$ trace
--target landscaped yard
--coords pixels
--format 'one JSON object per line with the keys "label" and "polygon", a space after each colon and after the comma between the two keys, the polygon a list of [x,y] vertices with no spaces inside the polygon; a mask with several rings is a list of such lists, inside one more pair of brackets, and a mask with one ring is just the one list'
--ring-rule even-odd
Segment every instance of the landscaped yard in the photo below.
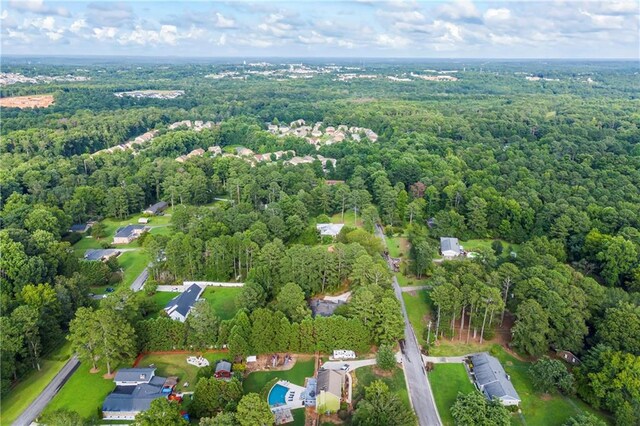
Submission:
{"label": "landscaped yard", "polygon": [[305,378],[309,377],[313,377],[315,359],[302,360],[298,358],[295,365],[290,370],[280,371],[263,371],[250,373],[243,383],[244,394],[254,392],[259,394],[265,385],[272,380],[275,379],[285,380],[303,387]]}
{"label": "landscaped yard", "polygon": [[344,223],[346,226],[355,227],[353,226],[362,227],[362,222],[360,214],[357,218],[357,223],[355,223],[355,216],[353,210],[346,210],[344,214],[344,221],[342,218],[341,213],[334,214],[331,218],[331,223]]}
{"label": "landscaped yard", "polygon": [[[474,251],[480,248],[492,249],[491,246],[494,240],[492,239],[473,239],[466,241],[460,241],[460,245],[463,246],[464,250],[468,252],[470,251]],[[503,240],[498,240],[502,242],[503,250],[503,256],[509,256],[509,247],[516,252],[520,249],[518,244],[509,243]]]}
{"label": "landscaped yard", "polygon": [[[138,367],[145,367],[153,365],[157,368],[156,375],[161,377],[176,376],[180,379],[176,389],[179,391],[189,391],[195,386],[197,374],[200,369],[186,362],[187,357],[192,356],[199,356],[194,352],[193,354],[164,354],[160,355],[152,354],[143,357],[138,364]],[[223,359],[228,359],[228,353],[204,353],[202,356],[210,361],[210,365],[214,365],[216,361]],[[185,382],[189,383],[189,388],[182,388]]]}
{"label": "landscaped yard", "polygon": [[103,374],[107,371],[103,368],[100,372],[92,375],[89,371],[91,366],[83,362],[45,409],[45,413],[60,409],[64,409],[76,412],[86,419],[90,419],[98,416],[102,403],[108,394],[115,388],[115,384],[112,379],[104,379]]}
{"label": "landscaped yard", "polygon": [[529,426],[560,426],[571,417],[587,411],[592,413],[607,421],[610,421],[600,413],[596,412],[576,397],[570,397],[556,394],[552,395],[547,395],[537,392],[533,385],[531,376],[529,372],[530,363],[518,360],[498,345],[494,345],[491,349],[492,354],[500,360],[511,380],[522,401],[521,407],[524,421],[516,414],[513,418],[511,424]]}
{"label": "landscaped yard", "polygon": [[0,407],[0,424],[5,425],[11,424],[30,404],[48,384],[64,365],[71,356],[71,345],[66,343],[44,359],[41,363],[41,370],[32,372],[20,379],[17,385],[8,392],[3,395]]}
{"label": "landscaped yard", "polygon": [[150,256],[141,250],[131,251],[122,253],[118,258],[118,263],[124,271],[123,279],[120,285],[122,285],[128,288],[150,262]]}
{"label": "landscaped yard", "polygon": [[80,240],[72,246],[75,255],[80,258],[83,258],[85,253],[89,249],[100,249],[102,248],[99,241],[89,236],[85,236]]}
{"label": "landscaped yard", "polygon": [[408,276],[400,272],[395,274],[399,284],[401,287],[426,285],[428,284],[428,280],[424,278],[423,279],[419,279],[413,276]]}
{"label": "landscaped yard", "polygon": [[237,308],[235,302],[236,296],[241,292],[241,288],[237,287],[208,287],[205,291],[202,296],[210,305],[217,316],[224,320],[233,318],[238,309]]}
{"label": "landscaped yard", "polygon": [[[429,297],[429,291],[425,290],[417,291],[415,296],[409,293],[403,293],[403,298],[409,319],[414,329],[417,339],[422,346],[426,343],[425,328],[426,330],[428,322],[425,317],[431,313],[431,305],[432,303]],[[435,332],[435,324],[432,328],[432,334]],[[432,335],[432,339],[435,337]]]}
{"label": "landscaped yard", "polygon": [[459,392],[466,394],[475,390],[474,386],[467,375],[466,370],[463,364],[458,363],[454,364],[435,364],[434,369],[427,374],[430,382],[437,408],[444,425],[453,425],[453,419],[450,412],[451,407],[455,401]]}
{"label": "landscaped yard", "polygon": [[392,394],[396,395],[409,406],[409,397],[402,368],[396,367],[391,375],[378,375],[374,366],[365,366],[355,370],[356,382],[356,387],[353,391],[353,399],[354,401],[364,395],[364,388],[376,380],[380,380],[387,384]]}
{"label": "landscaped yard", "polygon": [[409,243],[407,237],[387,237],[387,245],[390,256],[394,258],[405,258],[408,256],[409,248]]}

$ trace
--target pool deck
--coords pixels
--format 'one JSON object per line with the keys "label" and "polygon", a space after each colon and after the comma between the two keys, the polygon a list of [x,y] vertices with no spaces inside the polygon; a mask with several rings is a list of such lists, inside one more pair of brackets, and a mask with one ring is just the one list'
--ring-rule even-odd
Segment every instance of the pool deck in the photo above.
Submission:
{"label": "pool deck", "polygon": [[[302,399],[302,395],[306,388],[298,385],[293,384],[287,381],[281,380],[275,384],[286,387],[290,390],[285,394],[285,404],[271,407],[272,412],[279,410],[283,408],[293,409],[304,408],[304,400]],[[293,395],[293,398],[290,397]]]}

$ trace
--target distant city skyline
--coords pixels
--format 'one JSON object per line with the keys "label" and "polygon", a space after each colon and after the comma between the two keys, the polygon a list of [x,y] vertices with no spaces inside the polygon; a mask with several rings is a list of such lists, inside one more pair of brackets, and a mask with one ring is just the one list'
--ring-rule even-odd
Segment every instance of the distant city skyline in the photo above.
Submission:
{"label": "distant city skyline", "polygon": [[320,1],[276,2],[259,1],[193,2],[167,2],[145,1],[60,2],[37,0],[2,0],[0,6],[2,55],[199,57],[364,58],[491,58],[499,59],[538,58],[638,59],[640,54],[640,4],[636,0],[614,1],[531,1],[491,2],[463,0],[455,1],[374,1],[364,0],[345,2]]}

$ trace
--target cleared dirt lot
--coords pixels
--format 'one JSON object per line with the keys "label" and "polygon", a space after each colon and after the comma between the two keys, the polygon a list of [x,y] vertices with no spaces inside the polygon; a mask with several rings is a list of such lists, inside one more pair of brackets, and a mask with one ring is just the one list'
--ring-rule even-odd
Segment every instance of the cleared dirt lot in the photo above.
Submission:
{"label": "cleared dirt lot", "polygon": [[23,109],[26,108],[45,108],[54,103],[54,99],[53,95],[31,95],[27,96],[9,97],[4,98],[0,98],[0,107],[15,107]]}

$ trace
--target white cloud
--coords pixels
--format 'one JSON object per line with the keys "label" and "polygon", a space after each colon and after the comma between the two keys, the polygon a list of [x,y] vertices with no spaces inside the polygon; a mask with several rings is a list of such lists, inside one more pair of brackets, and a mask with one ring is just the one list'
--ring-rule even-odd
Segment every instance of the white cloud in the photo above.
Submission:
{"label": "white cloud", "polygon": [[113,39],[115,38],[118,32],[118,29],[114,27],[99,27],[93,28],[93,37],[101,41]]}
{"label": "white cloud", "polygon": [[0,14],[0,20],[4,20],[8,17],[8,13],[6,9],[4,9]]}
{"label": "white cloud", "polygon": [[134,30],[126,34],[124,34],[117,40],[121,44],[137,44],[143,46],[149,44],[153,45],[160,44],[173,46],[177,44],[178,36],[177,26],[173,25],[162,25],[159,30],[153,30],[145,29],[137,25]]}
{"label": "white cloud", "polygon": [[41,30],[48,31],[53,31],[55,24],[55,18],[51,16],[48,16],[44,18],[26,18],[24,21],[24,27],[33,27]]}
{"label": "white cloud", "polygon": [[411,44],[411,40],[403,36],[386,34],[382,34],[377,36],[376,41],[375,39],[377,45],[387,48],[394,48],[399,49],[404,48]]}
{"label": "white cloud", "polygon": [[437,11],[441,17],[450,19],[450,20],[474,22],[479,22],[481,15],[471,0],[457,0],[452,2],[446,3],[437,8]]}
{"label": "white cloud", "polygon": [[396,21],[407,22],[422,22],[425,20],[425,16],[421,12],[416,10],[408,11],[395,11],[377,10],[377,15],[385,19],[392,19]]}
{"label": "white cloud", "polygon": [[61,29],[60,31],[50,31],[46,32],[47,37],[51,40],[54,41],[56,41],[62,38],[63,37],[63,33]]}
{"label": "white cloud", "polygon": [[234,28],[236,27],[236,23],[234,19],[232,18],[227,18],[220,13],[216,11],[215,25],[217,28],[224,29]]}
{"label": "white cloud", "polygon": [[602,15],[594,14],[588,12],[584,10],[580,10],[580,13],[585,16],[589,17],[592,24],[599,29],[621,29],[624,24],[625,18],[622,16]]}
{"label": "white cloud", "polygon": [[290,36],[293,29],[292,25],[284,21],[285,16],[279,13],[272,13],[265,19],[263,23],[259,24],[257,28],[262,31],[270,34],[277,37],[281,37]]}
{"label": "white cloud", "polygon": [[23,32],[19,31],[14,31],[8,28],[7,27],[8,38],[18,40],[24,42],[30,42],[30,38]]}
{"label": "white cloud", "polygon": [[68,10],[62,7],[56,8],[50,7],[45,5],[43,0],[10,0],[9,3],[10,7],[16,10],[20,11],[33,13],[38,14],[55,14],[61,16],[69,16]]}
{"label": "white cloud", "polygon": [[75,21],[74,21],[69,28],[71,32],[76,34],[80,32],[80,31],[88,26],[85,20],[86,19],[79,19]]}
{"label": "white cloud", "polygon": [[491,8],[486,10],[483,16],[484,20],[490,23],[492,22],[507,21],[511,19],[511,11],[505,8],[501,8],[495,9]]}

